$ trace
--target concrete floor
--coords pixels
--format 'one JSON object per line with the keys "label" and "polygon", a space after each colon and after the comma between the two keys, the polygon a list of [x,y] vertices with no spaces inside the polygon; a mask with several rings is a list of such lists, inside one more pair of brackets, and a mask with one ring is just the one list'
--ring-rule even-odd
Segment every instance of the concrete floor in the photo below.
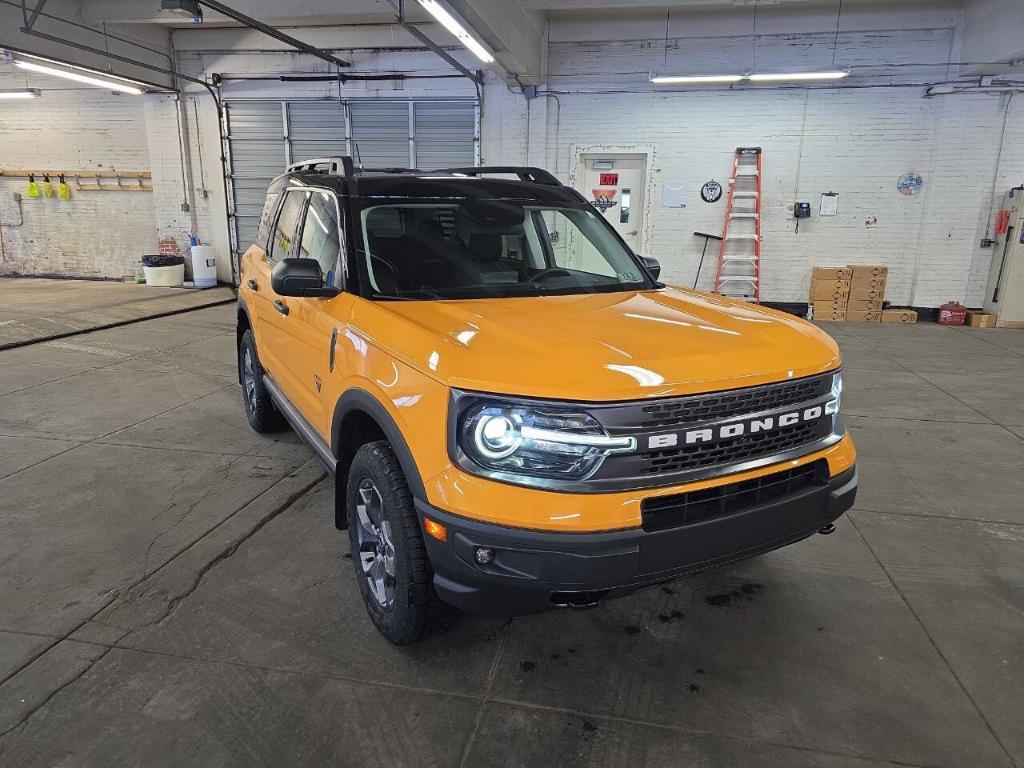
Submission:
{"label": "concrete floor", "polygon": [[132,321],[230,301],[235,297],[230,289],[221,286],[203,290],[155,287],[110,281],[65,280],[38,278],[0,278],[0,349],[42,339],[47,339]]}
{"label": "concrete floor", "polygon": [[332,529],[331,484],[291,433],[273,439],[254,435],[245,422],[233,373],[233,309],[221,307],[0,353],[0,690],[0,764],[14,766],[669,766],[1023,766],[1024,755],[1024,332],[889,325],[833,325],[847,359],[846,413],[860,450],[861,486],[857,506],[832,537],[817,537],[777,552],[585,612],[556,612],[507,622],[469,618],[451,635],[407,649],[392,648],[371,629],[358,598],[345,538]]}

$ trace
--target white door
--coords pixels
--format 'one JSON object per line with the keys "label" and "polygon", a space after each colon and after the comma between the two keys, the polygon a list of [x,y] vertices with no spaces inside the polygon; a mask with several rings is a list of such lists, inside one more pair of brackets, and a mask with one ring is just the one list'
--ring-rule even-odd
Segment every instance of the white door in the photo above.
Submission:
{"label": "white door", "polygon": [[578,188],[602,213],[606,219],[617,231],[634,252],[640,252],[646,181],[646,154],[585,154],[580,156],[579,183]]}

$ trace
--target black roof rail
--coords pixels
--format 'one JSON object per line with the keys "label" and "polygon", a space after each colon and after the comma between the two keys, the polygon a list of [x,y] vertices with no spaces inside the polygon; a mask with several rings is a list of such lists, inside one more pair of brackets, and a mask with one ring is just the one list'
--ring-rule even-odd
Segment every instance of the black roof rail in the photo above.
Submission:
{"label": "black roof rail", "polygon": [[473,176],[479,176],[485,174],[514,174],[522,181],[551,186],[564,186],[557,178],[549,172],[540,168],[524,166],[481,166],[479,167],[467,167],[439,169],[434,172],[450,173]]}
{"label": "black roof rail", "polygon": [[330,174],[338,174],[340,169],[341,175],[348,177],[355,176],[355,168],[352,158],[348,156],[334,156],[332,157],[314,158],[290,164],[287,168],[287,173],[298,172],[306,172],[310,173],[323,172]]}

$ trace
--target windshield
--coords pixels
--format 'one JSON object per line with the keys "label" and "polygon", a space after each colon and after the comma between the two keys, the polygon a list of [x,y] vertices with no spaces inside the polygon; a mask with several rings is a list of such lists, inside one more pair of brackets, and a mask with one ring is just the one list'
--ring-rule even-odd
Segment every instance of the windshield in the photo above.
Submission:
{"label": "windshield", "polygon": [[587,293],[645,289],[655,285],[599,215],[585,208],[545,206],[504,200],[494,201],[474,199],[461,201],[366,203],[359,213],[362,247],[359,251],[365,294],[381,299],[457,299]]}

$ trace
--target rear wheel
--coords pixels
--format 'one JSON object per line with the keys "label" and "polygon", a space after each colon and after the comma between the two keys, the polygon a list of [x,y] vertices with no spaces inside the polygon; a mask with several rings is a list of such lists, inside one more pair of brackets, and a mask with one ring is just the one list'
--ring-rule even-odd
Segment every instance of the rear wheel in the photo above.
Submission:
{"label": "rear wheel", "polygon": [[353,459],[347,481],[347,514],[352,557],[359,589],[371,621],[382,635],[396,645],[406,645],[451,628],[457,621],[460,612],[439,600],[433,587],[433,574],[423,541],[411,494],[400,466],[389,443],[382,440],[365,444],[359,448]]}
{"label": "rear wheel", "polygon": [[263,381],[263,370],[258,357],[251,329],[245,331],[239,344],[239,368],[242,385],[242,395],[248,421],[254,430],[261,433],[282,430],[285,425],[285,421],[274,405]]}

